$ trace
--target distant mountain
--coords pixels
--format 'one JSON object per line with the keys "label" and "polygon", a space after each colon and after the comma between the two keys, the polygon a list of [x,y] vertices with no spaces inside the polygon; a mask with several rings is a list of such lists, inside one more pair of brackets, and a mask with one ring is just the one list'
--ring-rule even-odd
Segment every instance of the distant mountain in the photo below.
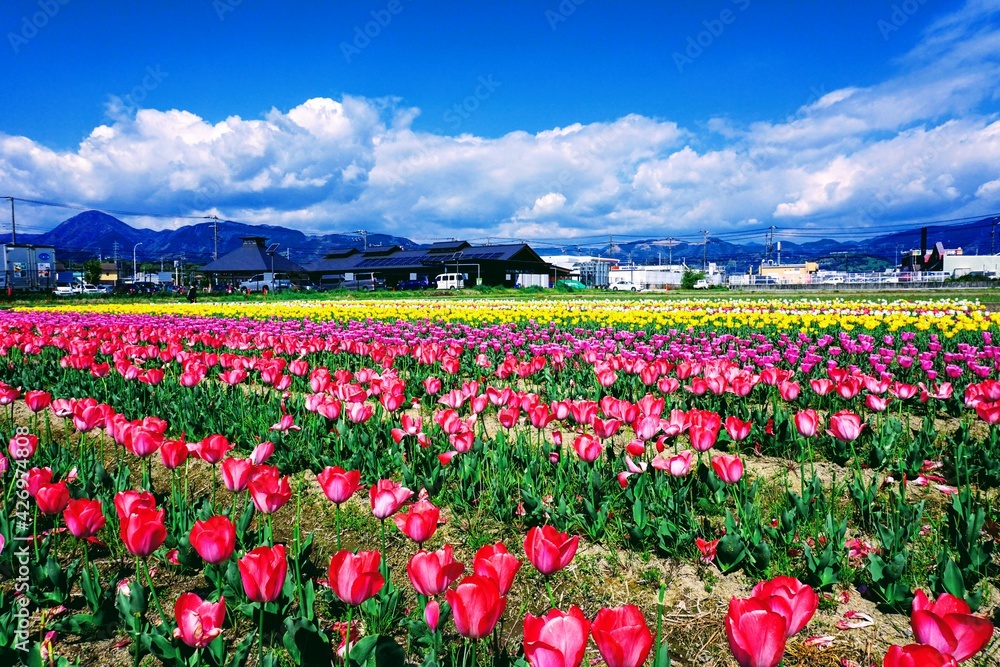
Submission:
{"label": "distant mountain", "polygon": [[[66,220],[47,233],[34,235],[18,234],[19,242],[55,246],[59,260],[81,261],[99,254],[105,258],[111,257],[117,241],[119,258],[131,260],[133,248],[139,243],[137,255],[141,261],[172,260],[183,255],[186,262],[206,263],[212,260],[215,240],[213,222],[200,222],[169,230],[135,228],[110,215],[97,211],[86,211]],[[921,234],[919,229],[910,229],[859,241],[844,242],[826,238],[799,243],[781,240],[780,260],[783,264],[816,260],[823,269],[878,270],[897,265],[899,253],[920,248]],[[687,243],[655,238],[615,243],[612,256],[622,261],[631,260],[637,264],[685,263],[699,269],[704,259],[723,265],[731,273],[741,273],[765,259],[765,245],[758,240],[736,243],[710,236],[707,248],[701,243]],[[220,256],[238,248],[243,236],[265,236],[269,243],[277,243],[279,254],[288,251],[291,259],[303,265],[316,260],[334,247],[362,247],[364,241],[356,234],[307,235],[299,231],[273,225],[251,225],[230,221],[218,221],[218,252]],[[991,254],[994,217],[957,225],[928,226],[927,249],[939,241],[947,248],[962,248],[966,254]],[[533,247],[541,255],[575,254],[609,256],[609,244]],[[369,233],[367,240],[369,246],[401,245],[406,249],[420,246],[405,237]],[[776,247],[769,259],[778,260]],[[1000,252],[1000,239],[994,249]]]}
{"label": "distant mountain", "polygon": [[[206,263],[212,260],[215,247],[214,222],[201,222],[170,230],[155,230],[133,227],[110,215],[97,211],[86,211],[65,221],[46,233],[32,235],[18,234],[18,242],[55,246],[59,260],[81,261],[97,255],[107,258],[114,256],[116,242],[118,258],[131,260],[133,249],[139,244],[136,253],[140,261],[173,260],[183,255],[187,262]],[[280,255],[287,251],[294,262],[305,264],[319,258],[332,247],[345,246],[362,247],[363,241],[359,236],[346,234],[306,235],[300,231],[272,225],[255,225],[219,220],[218,225],[218,252],[220,256],[240,247],[243,236],[264,236],[271,243],[277,243]],[[368,234],[368,246],[395,245],[412,248],[418,245],[406,238],[381,234]]]}

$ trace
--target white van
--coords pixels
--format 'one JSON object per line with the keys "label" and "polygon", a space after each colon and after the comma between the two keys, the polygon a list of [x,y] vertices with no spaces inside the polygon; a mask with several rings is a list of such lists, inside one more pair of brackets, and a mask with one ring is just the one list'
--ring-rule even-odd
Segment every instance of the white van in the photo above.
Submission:
{"label": "white van", "polygon": [[437,275],[435,279],[437,290],[445,290],[464,289],[464,281],[463,274],[457,273],[446,273]]}

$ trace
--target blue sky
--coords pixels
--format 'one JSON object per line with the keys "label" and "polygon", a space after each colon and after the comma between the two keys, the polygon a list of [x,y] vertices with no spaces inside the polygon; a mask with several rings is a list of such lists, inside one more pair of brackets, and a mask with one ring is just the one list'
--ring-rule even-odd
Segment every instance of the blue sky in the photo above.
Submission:
{"label": "blue sky", "polygon": [[[80,0],[9,0],[0,7],[0,58],[6,78],[0,111],[0,193],[110,208],[187,215],[215,214],[254,223],[277,223],[312,231],[366,228],[424,238],[445,236],[582,237],[614,229],[633,234],[667,235],[772,223],[784,229],[865,226],[1000,211],[997,68],[1000,49],[997,0],[815,3],[715,0],[706,2],[474,1],[389,0],[331,3],[207,0],[87,3]],[[36,210],[30,223],[42,228],[66,216],[60,211]],[[139,218],[128,222],[164,227],[181,221]]]}

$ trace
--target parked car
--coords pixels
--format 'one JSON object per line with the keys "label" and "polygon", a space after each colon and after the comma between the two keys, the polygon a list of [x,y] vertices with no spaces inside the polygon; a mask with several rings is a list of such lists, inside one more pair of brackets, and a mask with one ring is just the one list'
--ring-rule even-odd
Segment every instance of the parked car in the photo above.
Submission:
{"label": "parked car", "polygon": [[272,292],[279,292],[286,289],[291,289],[292,283],[285,274],[265,272],[255,275],[239,284],[239,289],[247,294],[255,292],[259,292],[265,295]]}
{"label": "parked car", "polygon": [[450,290],[463,289],[465,286],[464,278],[463,274],[457,273],[446,273],[435,276],[436,290]]}
{"label": "parked car", "polygon": [[430,284],[427,279],[417,279],[413,280],[402,280],[397,283],[395,289],[398,291],[402,291],[425,290],[429,288]]}
{"label": "parked car", "polygon": [[148,282],[138,282],[134,283],[124,283],[116,285],[110,292],[115,295],[149,295],[154,294],[159,291],[159,287],[156,283]]}
{"label": "parked car", "polygon": [[843,277],[837,276],[832,276],[824,279],[823,284],[830,285],[836,285],[843,284],[845,281]]}
{"label": "parked car", "polygon": [[72,283],[64,282],[57,282],[54,291],[55,295],[60,296],[69,296],[74,294],[78,292],[76,292]]}
{"label": "parked car", "polygon": [[712,287],[712,283],[706,279],[700,279],[696,281],[693,287],[695,289],[708,289]]}
{"label": "parked car", "polygon": [[612,284],[609,288],[613,291],[633,291],[631,292],[641,291],[644,289],[642,285],[636,284],[630,281],[620,281]]}

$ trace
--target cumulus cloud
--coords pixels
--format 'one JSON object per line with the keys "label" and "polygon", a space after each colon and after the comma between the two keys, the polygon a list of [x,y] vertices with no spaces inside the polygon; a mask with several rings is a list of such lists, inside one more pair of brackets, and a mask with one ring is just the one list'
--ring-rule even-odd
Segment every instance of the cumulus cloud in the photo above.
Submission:
{"label": "cumulus cloud", "polygon": [[[109,106],[109,122],[94,129],[74,151],[56,151],[26,137],[0,135],[0,190],[24,197],[65,201],[100,207],[193,215],[217,215],[253,223],[287,225],[313,233],[365,228],[418,238],[500,236],[553,239],[607,233],[676,236],[706,228],[720,231],[759,221],[790,227],[832,224],[870,224],[938,215],[969,215],[996,210],[1000,197],[995,165],[1000,164],[1000,123],[995,112],[995,81],[1000,80],[1000,30],[995,21],[1000,0],[971,0],[959,10],[932,22],[912,51],[898,61],[898,74],[873,86],[811,91],[790,118],[744,125],[723,117],[708,119],[703,130],[684,129],[668,119],[629,115],[612,122],[576,123],[533,134],[519,131],[493,138],[470,135],[448,136],[416,131],[412,125],[419,112],[396,99],[314,98],[286,111],[274,109],[255,120],[232,116],[215,124],[187,111],[143,109],[131,116]],[[171,223],[150,218],[150,225]]]}

